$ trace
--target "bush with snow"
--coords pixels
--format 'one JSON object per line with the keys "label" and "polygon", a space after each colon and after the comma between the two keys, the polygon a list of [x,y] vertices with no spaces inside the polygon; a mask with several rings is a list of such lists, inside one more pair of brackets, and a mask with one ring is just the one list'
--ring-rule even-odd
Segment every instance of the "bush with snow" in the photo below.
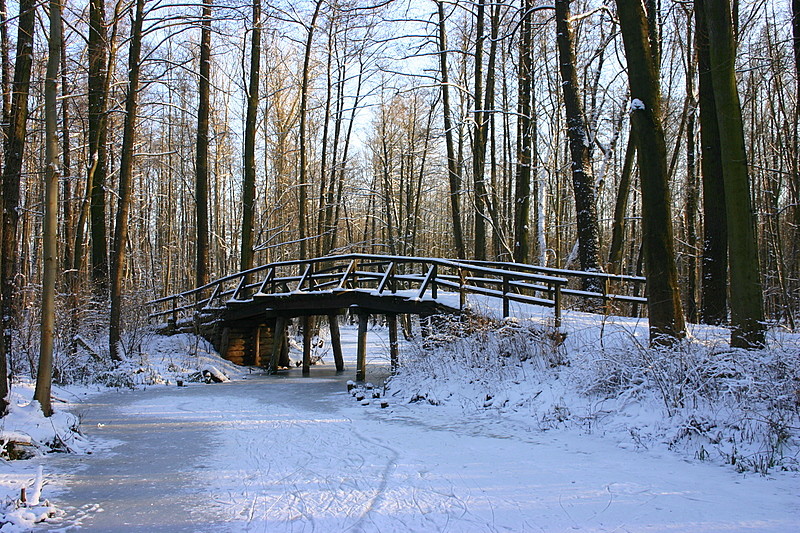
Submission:
{"label": "bush with snow", "polygon": [[400,367],[387,386],[391,395],[405,402],[456,406],[468,411],[493,411],[541,430],[575,428],[617,439],[622,447],[664,447],[693,458],[729,464],[742,471],[800,470],[800,336],[774,333],[769,349],[756,350],[731,349],[719,329],[697,329],[695,336],[670,349],[648,347],[642,339],[647,330],[630,319],[612,319],[581,313],[569,313],[564,322],[566,335],[527,321],[512,321],[446,325],[405,353]]}

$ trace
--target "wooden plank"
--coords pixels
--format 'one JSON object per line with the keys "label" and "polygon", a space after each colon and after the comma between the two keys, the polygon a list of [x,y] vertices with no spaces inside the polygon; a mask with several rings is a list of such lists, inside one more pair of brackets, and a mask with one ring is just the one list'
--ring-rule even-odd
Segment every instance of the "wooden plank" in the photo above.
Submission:
{"label": "wooden plank", "polygon": [[355,269],[357,265],[357,260],[353,258],[350,262],[347,268],[342,276],[337,288],[338,289],[343,290],[347,288],[347,283],[348,279],[351,274]]}
{"label": "wooden plank", "polygon": [[437,297],[436,290],[436,286],[435,279],[437,271],[437,264],[431,264],[425,277],[422,283],[419,291],[417,297],[421,299],[424,295],[429,285],[433,282],[432,288],[432,295],[434,299]]}
{"label": "wooden plank", "polygon": [[[270,268],[267,273],[259,289],[258,293],[266,293],[266,289],[268,284],[274,280],[275,272],[275,268]],[[274,285],[273,285],[270,292],[274,292]]]}
{"label": "wooden plank", "polygon": [[508,276],[503,276],[502,283],[502,297],[503,317],[507,319],[510,315],[510,304],[508,295],[510,290],[510,285]]}
{"label": "wooden plank", "polygon": [[250,358],[253,365],[257,366],[261,366],[261,359],[260,355],[261,349],[261,327],[256,325],[253,335],[253,345],[252,354]]}
{"label": "wooden plank", "polygon": [[296,291],[302,291],[305,283],[309,277],[313,275],[313,267],[311,262],[306,267],[298,283]]}
{"label": "wooden plank", "polygon": [[382,293],[385,289],[387,285],[393,277],[394,272],[395,268],[395,262],[390,262],[388,267],[385,272],[378,286],[377,291],[378,293]]}

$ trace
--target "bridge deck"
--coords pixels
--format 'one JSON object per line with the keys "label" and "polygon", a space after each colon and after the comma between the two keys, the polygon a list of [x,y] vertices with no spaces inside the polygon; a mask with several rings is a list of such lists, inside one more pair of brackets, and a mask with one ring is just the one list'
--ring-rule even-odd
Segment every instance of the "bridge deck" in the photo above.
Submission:
{"label": "bridge deck", "polygon": [[[272,350],[269,360],[270,369],[275,370],[282,345],[287,319],[301,318],[304,325],[304,373],[308,372],[308,316],[329,316],[335,355],[335,332],[339,328],[333,317],[348,310],[359,315],[360,323],[358,376],[363,377],[363,347],[366,337],[366,317],[372,313],[389,316],[390,334],[396,336],[396,315],[408,314],[428,316],[445,313],[458,313],[465,309],[468,295],[477,295],[502,301],[502,316],[510,316],[510,301],[552,307],[555,327],[559,327],[563,295],[582,300],[601,300],[603,311],[611,313],[616,305],[631,305],[634,313],[647,299],[638,295],[645,278],[551,269],[513,263],[490,263],[414,257],[349,254],[304,260],[276,262],[215,280],[205,286],[149,302],[155,309],[150,319],[166,318],[173,325],[191,317],[193,323],[222,325],[226,327],[253,328],[251,348],[256,350],[255,357],[245,357],[241,330],[237,334],[237,354],[243,360],[260,361],[260,351],[267,339],[262,335],[264,327],[271,328]],[[573,286],[569,287],[570,280],[578,280]]]}
{"label": "bridge deck", "polygon": [[425,316],[447,313],[460,313],[459,309],[429,298],[421,299],[408,294],[382,294],[373,290],[351,289],[306,292],[302,291],[287,293],[268,294],[258,293],[248,300],[230,300],[223,313],[224,320],[231,321],[244,320],[255,317],[273,318],[280,317],[293,318],[298,317],[337,314],[341,314],[348,310],[352,310],[358,313],[375,314],[411,314]]}

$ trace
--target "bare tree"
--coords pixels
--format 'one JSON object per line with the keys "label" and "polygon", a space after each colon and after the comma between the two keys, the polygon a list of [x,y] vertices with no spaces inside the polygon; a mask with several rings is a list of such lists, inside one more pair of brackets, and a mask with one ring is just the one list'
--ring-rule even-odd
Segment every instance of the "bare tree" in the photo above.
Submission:
{"label": "bare tree", "polygon": [[58,134],[58,111],[57,102],[62,40],[61,4],[59,0],[49,0],[49,25],[48,58],[45,82],[45,131],[46,135],[45,210],[43,234],[43,263],[40,350],[34,399],[38,401],[44,415],[48,417],[52,415],[51,394],[55,329],[55,312],[56,279],[59,266],[57,239],[58,234],[59,157]]}
{"label": "bare tree", "polygon": [[721,324],[727,322],[728,255],[727,220],[724,183],[723,183],[719,125],[712,81],[708,32],[706,20],[705,5],[706,0],[695,0],[694,5],[696,44],[698,60],[698,98],[701,142],[701,171],[702,175],[704,227],[701,284],[701,307],[700,318],[704,324]]}
{"label": "bare tree", "polygon": [[108,50],[104,0],[89,0],[89,29],[88,52],[89,65],[88,82],[88,134],[89,162],[87,174],[87,191],[90,196],[90,213],[91,253],[92,263],[91,278],[102,293],[108,285],[108,258],[106,226],[107,136],[108,126],[107,110],[108,78],[109,74],[107,70]]}
{"label": "bare tree", "polygon": [[21,0],[18,23],[17,49],[9,120],[4,145],[4,164],[2,176],[2,238],[0,242],[0,330],[0,415],[5,414],[7,406],[8,386],[8,365],[7,358],[11,348],[11,331],[15,316],[15,306],[14,302],[18,251],[17,233],[19,221],[20,186],[28,116],[28,101],[32,68],[34,31],[36,2],[32,0]]}
{"label": "bare tree", "polygon": [[[571,28],[569,22],[571,15],[569,7],[570,0],[555,0],[556,18],[556,37],[559,53],[559,62],[566,115],[567,136],[569,141],[573,188],[576,210],[579,256],[581,269],[585,271],[600,271],[599,258],[599,237],[594,180],[590,156],[590,137],[584,118],[584,112],[578,87],[575,55]],[[594,278],[585,278],[585,289],[590,290],[599,290],[598,280]]]}
{"label": "bare tree", "polygon": [[323,0],[316,0],[310,23],[306,27],[307,34],[305,45],[301,85],[299,118],[300,124],[300,160],[298,193],[299,199],[298,217],[299,221],[299,259],[307,258],[308,243],[307,212],[308,163],[307,130],[310,75],[310,68],[313,37]]}
{"label": "bare tree", "polygon": [[465,250],[462,226],[460,200],[462,175],[461,177],[460,165],[456,157],[453,135],[454,126],[452,122],[451,112],[449,79],[447,57],[447,44],[444,5],[443,1],[437,1],[439,61],[443,111],[443,119],[446,149],[450,206],[455,249],[458,258],[465,258]]}
{"label": "bare tree", "polygon": [[196,154],[195,170],[196,174],[195,191],[196,215],[196,283],[198,287],[206,284],[209,280],[209,205],[209,166],[208,162],[209,142],[210,82],[212,0],[204,0],[202,5],[201,24],[201,36],[199,66],[199,97],[197,121]]}
{"label": "bare tree", "polygon": [[730,278],[732,331],[730,345],[740,347],[755,347],[764,345],[763,303],[757,245],[754,228],[755,217],[752,207],[741,108],[737,86],[735,69],[736,47],[734,36],[734,27],[728,0],[705,0],[705,9],[709,38],[709,53],[715,102],[720,135],[722,166],[727,214],[728,246],[730,253]]}
{"label": "bare tree", "polygon": [[255,189],[256,185],[256,164],[255,157],[258,105],[259,101],[261,46],[261,0],[253,0],[252,15],[252,28],[250,58],[250,67],[245,126],[243,165],[242,208],[242,216],[240,258],[240,270],[246,270],[253,267],[254,257],[253,247],[254,243]]}
{"label": "bare tree", "polygon": [[685,326],[677,280],[671,210],[667,174],[666,148],[662,123],[662,106],[658,74],[649,39],[647,18],[641,3],[617,0],[617,10],[625,49],[632,102],[631,119],[634,134],[636,138],[642,195],[644,261],[648,279],[648,302],[650,337],[651,343],[669,345],[685,335]]}
{"label": "bare tree", "polygon": [[521,17],[519,43],[518,78],[517,161],[515,177],[514,210],[514,261],[522,263],[530,262],[530,223],[532,167],[535,163],[532,152],[535,146],[536,119],[532,105],[535,87],[533,68],[532,27],[532,0],[521,0]]}
{"label": "bare tree", "polygon": [[118,201],[112,253],[111,292],[111,306],[109,336],[109,354],[113,361],[120,361],[121,357],[119,352],[122,329],[121,319],[122,293],[129,224],[129,216],[132,192],[131,191],[134,162],[141,64],[140,59],[142,43],[142,29],[144,14],[144,0],[137,0],[130,42],[128,66],[128,87],[125,102],[125,115],[118,187]]}
{"label": "bare tree", "polygon": [[[484,108],[485,102],[483,71],[483,49],[485,37],[484,31],[485,17],[485,0],[478,0],[476,8],[475,21],[476,33],[475,37],[473,110],[474,120],[472,158],[475,210],[474,221],[474,258],[480,260],[485,260],[487,251],[486,230],[488,196],[485,175],[486,152],[488,125],[488,113]],[[489,72],[487,76],[493,76],[494,72]],[[491,83],[487,79],[487,86]]]}

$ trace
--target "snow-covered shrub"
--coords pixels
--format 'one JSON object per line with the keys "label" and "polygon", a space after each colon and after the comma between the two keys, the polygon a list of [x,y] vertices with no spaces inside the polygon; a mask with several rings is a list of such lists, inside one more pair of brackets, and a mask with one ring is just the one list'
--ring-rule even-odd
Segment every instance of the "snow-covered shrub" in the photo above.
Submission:
{"label": "snow-covered shrub", "polygon": [[391,394],[402,397],[409,403],[423,401],[435,405],[453,401],[465,406],[502,408],[525,405],[537,396],[536,391],[515,391],[513,385],[528,380],[530,372],[542,372],[558,366],[568,364],[557,337],[550,331],[542,329],[529,323],[510,320],[502,322],[443,320],[437,322],[437,329],[402,353],[398,370],[389,380],[387,387]]}
{"label": "snow-covered shrub", "polygon": [[616,437],[639,448],[664,447],[694,458],[731,465],[739,470],[765,473],[775,469],[800,470],[800,345],[797,335],[773,333],[769,347],[761,350],[732,349],[727,342],[728,332],[719,328],[707,328],[670,348],[650,348],[644,339],[646,323],[581,314],[567,322],[568,337],[530,322],[441,323],[436,332],[402,356],[400,367],[388,384],[390,394],[407,402],[458,405],[470,411],[493,410],[525,420],[533,427],[542,430],[569,427]]}

